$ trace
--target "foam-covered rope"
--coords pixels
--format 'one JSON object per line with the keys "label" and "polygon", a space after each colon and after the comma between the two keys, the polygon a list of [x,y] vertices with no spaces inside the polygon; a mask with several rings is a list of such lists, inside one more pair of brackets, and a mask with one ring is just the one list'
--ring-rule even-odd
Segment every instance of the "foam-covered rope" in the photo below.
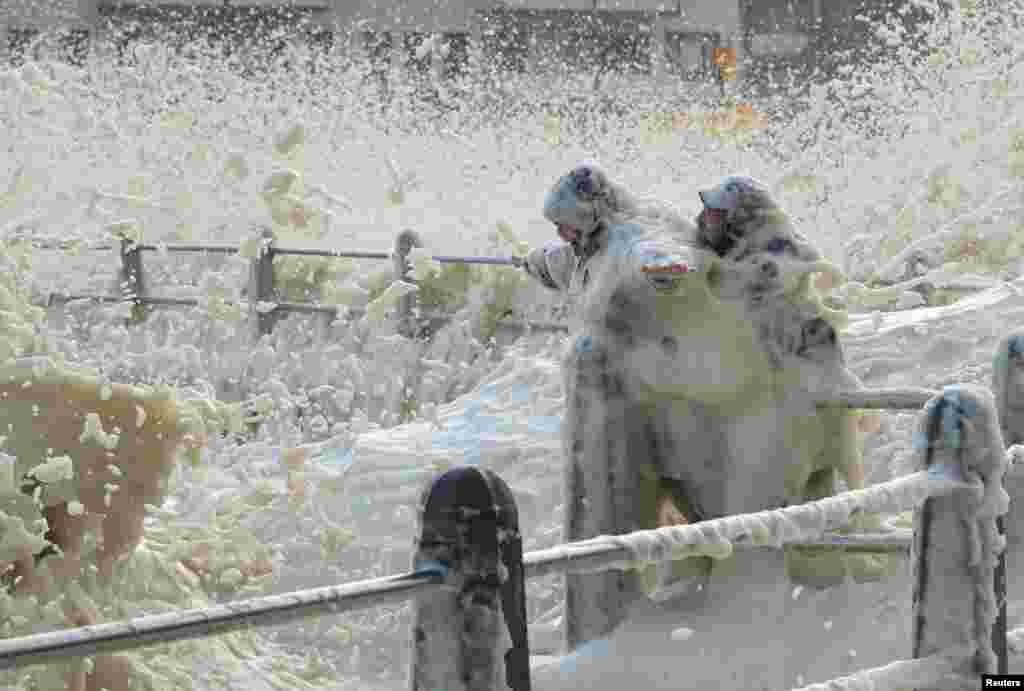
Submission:
{"label": "foam-covered rope", "polygon": [[[794,691],[894,691],[905,688],[924,688],[946,680],[952,675],[962,674],[964,668],[975,652],[967,647],[951,649],[942,653],[918,659],[896,661],[880,667],[860,671],[851,675],[794,689]],[[964,683],[970,683],[966,678]]]}
{"label": "foam-covered rope", "polygon": [[[605,535],[544,550],[543,561],[558,561],[572,565],[569,570],[581,573],[639,569],[653,563],[701,555],[727,559],[732,553],[734,543],[774,546],[804,541],[821,536],[828,529],[845,525],[855,513],[895,513],[916,507],[929,497],[947,494],[957,489],[972,487],[983,494],[984,488],[978,482],[964,483],[956,469],[938,466],[929,471],[922,471],[863,489],[851,491],[816,501],[773,510],[729,516],[681,526],[671,526],[616,536]],[[615,559],[624,552],[631,556],[626,559]],[[535,552],[530,561],[538,560],[541,555]],[[608,550],[607,558],[600,556]]]}

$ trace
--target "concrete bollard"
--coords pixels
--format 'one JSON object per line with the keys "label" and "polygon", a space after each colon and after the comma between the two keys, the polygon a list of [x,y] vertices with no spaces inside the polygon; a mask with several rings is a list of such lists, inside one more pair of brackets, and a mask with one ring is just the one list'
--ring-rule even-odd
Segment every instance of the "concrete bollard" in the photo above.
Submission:
{"label": "concrete bollard", "polygon": [[993,358],[992,388],[999,411],[1000,424],[1005,444],[1010,445],[1024,443],[1024,328],[1010,333],[1000,341]]}
{"label": "concrete bollard", "polygon": [[[929,498],[914,512],[913,567],[913,658],[918,659],[967,646],[978,650],[958,671],[962,678],[935,685],[918,691],[948,691],[981,674],[1005,673],[1007,669],[1005,598],[1005,575],[1001,567],[1003,550],[997,535],[1001,530],[999,517],[973,514],[981,496],[974,496],[976,485],[948,495]],[[954,479],[981,484],[990,501],[995,489],[1002,489],[1005,456],[993,401],[981,387],[949,387],[926,406],[923,430],[916,441],[924,446],[924,470]],[[994,612],[985,594],[990,583],[995,595]]]}
{"label": "concrete bollard", "polygon": [[457,467],[436,478],[425,491],[420,502],[420,533],[412,567],[418,573],[434,571],[444,574],[445,585],[415,598],[411,679],[411,691],[530,691],[529,651],[527,635],[524,567],[516,504],[508,485],[491,471],[470,467]]}
{"label": "concrete bollard", "polygon": [[[1006,335],[998,344],[993,359],[992,390],[995,396],[1004,445],[1012,446],[1024,443],[1024,330],[1018,329]],[[1024,497],[1024,466],[1013,463],[1014,458],[1019,456],[1018,449],[1011,453],[1005,481],[1006,488],[1011,498],[1010,509],[1006,516],[1000,517],[1000,529],[1007,539],[1006,551],[997,568],[996,579],[1002,579],[1005,588],[1006,559],[1010,561],[1010,569],[1015,570],[1021,556],[1021,547],[1024,542],[1024,516],[1020,499]],[[1008,626],[1004,604],[1000,611],[996,626],[1004,629]]]}

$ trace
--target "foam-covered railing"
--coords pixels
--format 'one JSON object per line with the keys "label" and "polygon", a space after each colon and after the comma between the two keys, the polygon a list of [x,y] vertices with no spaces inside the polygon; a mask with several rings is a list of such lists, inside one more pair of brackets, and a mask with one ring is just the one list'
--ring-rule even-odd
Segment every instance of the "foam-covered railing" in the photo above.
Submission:
{"label": "foam-covered railing", "polygon": [[[282,246],[269,228],[259,228],[250,240],[240,245],[185,243],[146,244],[128,238],[122,239],[120,246],[121,265],[119,270],[122,295],[64,294],[50,294],[48,307],[57,308],[68,302],[82,300],[105,302],[132,302],[132,321],[142,322],[150,310],[156,307],[199,305],[200,300],[192,298],[169,298],[151,294],[143,261],[143,252],[234,254],[249,252],[251,264],[247,289],[253,333],[256,340],[272,331],[275,322],[288,313],[318,314],[328,321],[335,319],[341,311],[336,306],[283,301],[275,282],[274,258],[278,256],[299,256],[343,259],[390,260],[394,263],[394,283],[401,286],[415,283],[415,279],[409,276],[410,252],[423,246],[416,231],[405,229],[396,236],[393,251],[337,250]],[[401,290],[395,290],[380,296],[378,305],[367,305],[366,309],[348,308],[348,314],[355,316],[363,316],[378,307],[393,309],[397,316],[400,332],[407,332],[416,302],[414,294]],[[440,264],[472,264],[514,267],[519,261],[513,257],[461,256],[431,255],[428,260]],[[496,326],[503,328],[566,332],[567,326],[556,323],[521,323],[500,319]],[[431,320],[445,320],[443,315],[431,316]],[[91,249],[111,249],[104,244]]]}
{"label": "foam-covered railing", "polygon": [[1006,592],[996,592],[995,570],[1005,543],[995,521],[1009,506],[1002,482],[1007,463],[993,398],[985,388],[949,387],[928,402],[914,443],[920,452],[922,469],[885,483],[796,506],[616,536],[603,536],[523,555],[514,501],[506,485],[493,472],[460,466],[434,479],[423,494],[413,573],[93,626],[0,640],[0,669],[22,667],[68,657],[107,653],[355,609],[411,598],[417,600],[413,667],[414,691],[429,691],[442,681],[448,691],[526,691],[530,688],[522,581],[552,572],[587,572],[626,569],[703,553],[722,558],[736,548],[844,542],[827,531],[859,512],[890,513],[915,508],[913,539],[914,577],[914,658],[808,688],[833,690],[914,688],[931,691],[961,688],[972,678],[1004,668],[1005,641],[992,641],[997,609]]}

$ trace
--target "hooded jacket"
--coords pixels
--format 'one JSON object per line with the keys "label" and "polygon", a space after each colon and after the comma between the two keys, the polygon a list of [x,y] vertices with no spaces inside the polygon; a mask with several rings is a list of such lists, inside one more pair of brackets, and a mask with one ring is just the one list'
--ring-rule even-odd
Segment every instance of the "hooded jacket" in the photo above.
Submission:
{"label": "hooded jacket", "polygon": [[576,294],[583,290],[589,282],[587,266],[592,258],[606,250],[621,257],[635,252],[641,239],[657,231],[669,231],[683,244],[695,244],[696,228],[677,214],[660,204],[640,202],[625,188],[609,179],[602,169],[592,164],[581,164],[559,179],[545,196],[542,215],[554,224],[565,224],[578,230],[578,238],[570,243],[554,240],[530,252],[524,260],[524,268],[529,275],[549,289]]}
{"label": "hooded jacket", "polygon": [[786,255],[804,261],[816,261],[822,256],[795,227],[773,198],[766,185],[748,176],[729,175],[713,187],[698,191],[704,207],[724,212],[724,222],[717,227],[710,227],[704,223],[702,214],[697,220],[699,244],[724,258],[740,262],[755,254]]}

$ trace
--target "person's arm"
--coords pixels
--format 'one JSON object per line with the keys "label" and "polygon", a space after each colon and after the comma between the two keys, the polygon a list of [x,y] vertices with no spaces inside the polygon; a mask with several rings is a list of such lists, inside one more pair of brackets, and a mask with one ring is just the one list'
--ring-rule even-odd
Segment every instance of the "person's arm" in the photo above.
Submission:
{"label": "person's arm", "polygon": [[570,285],[573,269],[575,265],[575,254],[571,244],[557,241],[552,241],[542,247],[531,250],[523,260],[522,266],[526,273],[545,287],[551,290],[562,292],[567,291]]}

